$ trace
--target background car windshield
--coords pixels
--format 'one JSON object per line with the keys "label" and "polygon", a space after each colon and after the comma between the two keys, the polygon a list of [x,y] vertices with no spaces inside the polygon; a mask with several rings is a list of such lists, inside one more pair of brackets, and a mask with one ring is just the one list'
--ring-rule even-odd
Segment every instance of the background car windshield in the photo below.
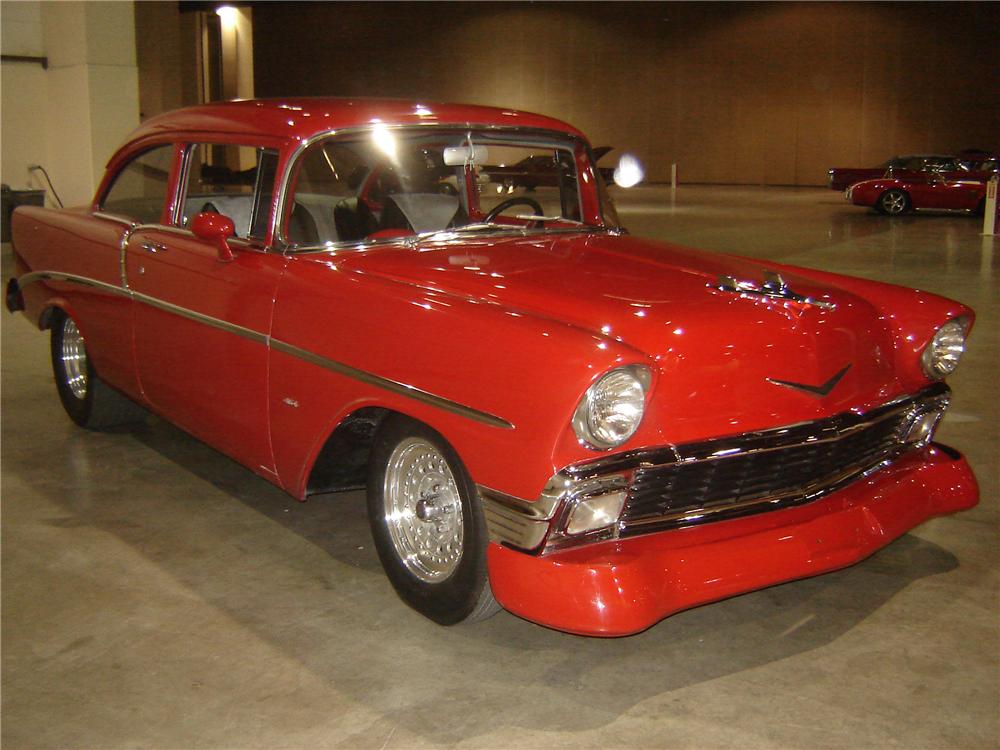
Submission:
{"label": "background car windshield", "polygon": [[574,142],[568,139],[532,138],[463,131],[418,132],[374,128],[370,133],[345,139],[332,137],[308,146],[299,163],[287,226],[287,239],[294,244],[318,244],[368,241],[466,227],[488,223],[498,231],[514,228],[532,231],[579,226],[581,215]]}

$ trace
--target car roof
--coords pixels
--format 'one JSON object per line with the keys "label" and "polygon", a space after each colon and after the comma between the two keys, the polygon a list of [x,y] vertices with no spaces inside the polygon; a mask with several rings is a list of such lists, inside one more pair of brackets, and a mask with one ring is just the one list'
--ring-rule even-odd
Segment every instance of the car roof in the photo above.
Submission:
{"label": "car roof", "polygon": [[582,132],[564,122],[542,115],[516,110],[476,105],[438,103],[421,100],[328,97],[324,98],[286,98],[239,100],[206,104],[177,110],[155,116],[146,121],[128,137],[129,142],[151,136],[174,132],[202,132],[265,136],[302,140],[329,130],[371,125],[380,122],[391,125],[439,125],[519,127],[563,131],[583,138]]}

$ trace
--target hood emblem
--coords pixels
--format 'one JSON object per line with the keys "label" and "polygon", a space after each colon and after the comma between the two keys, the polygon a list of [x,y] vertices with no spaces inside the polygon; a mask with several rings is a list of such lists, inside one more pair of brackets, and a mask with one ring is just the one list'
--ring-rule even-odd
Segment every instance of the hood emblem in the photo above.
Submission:
{"label": "hood emblem", "polygon": [[758,287],[752,282],[736,280],[734,276],[726,275],[720,276],[713,287],[719,291],[735,293],[745,297],[754,297],[785,300],[805,305],[811,305],[827,309],[833,309],[837,306],[831,302],[816,299],[796,293],[787,284],[779,273],[769,270],[764,272],[764,280]]}
{"label": "hood emblem", "polygon": [[834,375],[827,381],[821,385],[817,386],[770,378],[764,378],[768,382],[777,385],[803,391],[817,397],[824,397],[829,394],[832,390],[848,371],[852,365],[848,364]]}

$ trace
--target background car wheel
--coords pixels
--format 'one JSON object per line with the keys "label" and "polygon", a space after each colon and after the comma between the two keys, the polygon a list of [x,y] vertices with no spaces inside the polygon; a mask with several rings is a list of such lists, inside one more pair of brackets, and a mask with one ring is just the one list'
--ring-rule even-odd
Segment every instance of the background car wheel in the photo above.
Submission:
{"label": "background car wheel", "polygon": [[107,385],[98,377],[88,356],[84,340],[73,318],[61,312],[55,315],[51,322],[51,356],[55,381],[62,405],[73,421],[82,427],[97,430],[105,429],[137,421],[143,418],[145,411],[139,406]]}
{"label": "background car wheel", "polygon": [[401,416],[388,418],[377,434],[372,448],[368,486],[368,514],[377,552],[387,575],[399,596],[415,610],[443,626],[489,618],[500,609],[491,592],[486,571],[487,530],[475,486],[455,452],[439,434],[415,421]]}
{"label": "background car wheel", "polygon": [[899,215],[907,213],[911,207],[910,199],[904,191],[893,189],[885,192],[880,196],[876,204],[876,208],[880,213],[888,215]]}

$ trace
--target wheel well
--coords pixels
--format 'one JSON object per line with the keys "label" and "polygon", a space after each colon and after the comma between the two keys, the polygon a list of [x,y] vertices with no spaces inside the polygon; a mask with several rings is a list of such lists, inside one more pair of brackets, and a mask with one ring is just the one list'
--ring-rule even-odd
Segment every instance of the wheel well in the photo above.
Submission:
{"label": "wheel well", "polygon": [[380,424],[392,411],[379,407],[365,407],[354,412],[340,422],[324,443],[310,472],[306,488],[306,495],[362,488],[366,486],[369,457],[374,436]]}
{"label": "wheel well", "polygon": [[62,309],[55,305],[51,305],[44,310],[39,318],[38,324],[39,330],[46,330],[50,328],[56,316],[63,313]]}

